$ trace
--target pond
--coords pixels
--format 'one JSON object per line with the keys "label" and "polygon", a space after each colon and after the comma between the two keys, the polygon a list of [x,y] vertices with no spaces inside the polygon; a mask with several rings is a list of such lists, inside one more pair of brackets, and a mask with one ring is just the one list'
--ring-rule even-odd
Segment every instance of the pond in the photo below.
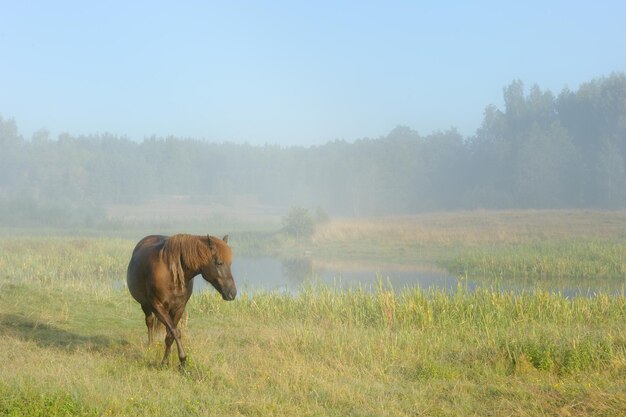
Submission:
{"label": "pond", "polygon": [[[362,289],[368,291],[377,290],[381,282],[385,288],[400,291],[407,288],[434,289],[454,293],[459,286],[459,279],[443,269],[431,265],[417,264],[410,265],[400,264],[389,264],[366,261],[322,261],[318,259],[302,258],[282,259],[270,257],[237,257],[232,266],[232,271],[240,292],[276,291],[284,293],[296,294],[306,285],[321,285],[343,289]],[[535,281],[508,279],[502,279],[496,284],[490,280],[476,281],[470,278],[462,281],[463,287],[470,291],[483,287],[507,291],[521,292],[539,290],[559,293],[568,298],[592,296],[597,292],[613,294],[621,294],[624,290],[623,285],[605,285],[591,281],[586,283],[574,280],[554,278],[549,280]],[[194,279],[194,292],[205,291],[210,286],[200,275]]]}
{"label": "pond", "polygon": [[[369,263],[356,261],[346,262],[322,262],[308,258],[281,259],[269,257],[237,257],[232,266],[233,275],[240,291],[250,292],[265,291],[275,291],[295,294],[302,289],[304,285],[323,285],[335,288],[372,290],[379,288],[379,281],[387,288],[392,288],[397,291],[410,287],[446,289],[448,291],[456,291],[458,279],[441,269],[432,266],[420,265],[400,265]],[[194,292],[205,291],[209,285],[200,275],[194,279]],[[468,287],[474,288],[474,283],[468,283]]]}

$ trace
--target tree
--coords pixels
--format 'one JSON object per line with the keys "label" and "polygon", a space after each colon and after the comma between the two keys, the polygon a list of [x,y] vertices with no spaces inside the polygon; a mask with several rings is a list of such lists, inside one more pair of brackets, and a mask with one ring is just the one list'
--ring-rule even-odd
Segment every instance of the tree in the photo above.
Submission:
{"label": "tree", "polygon": [[10,194],[10,187],[17,185],[23,186],[23,160],[26,156],[23,150],[24,146],[23,139],[18,133],[17,125],[14,119],[10,119],[4,120],[0,115],[0,197],[4,194]]}
{"label": "tree", "polygon": [[605,140],[602,147],[599,152],[595,171],[596,184],[599,198],[605,207],[612,208],[623,207],[626,203],[626,176],[623,159],[618,148],[613,141]]}
{"label": "tree", "polygon": [[566,132],[557,122],[546,129],[536,124],[522,142],[516,160],[516,192],[518,206],[540,208],[574,205],[577,201],[577,185],[575,169],[579,164],[580,156]]}

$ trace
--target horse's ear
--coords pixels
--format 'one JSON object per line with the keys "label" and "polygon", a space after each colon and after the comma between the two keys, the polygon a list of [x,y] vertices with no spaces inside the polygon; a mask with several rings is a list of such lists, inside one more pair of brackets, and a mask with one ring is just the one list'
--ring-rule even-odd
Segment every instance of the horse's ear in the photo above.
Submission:
{"label": "horse's ear", "polygon": [[216,245],[213,239],[208,235],[207,234],[208,243],[209,247],[213,253],[214,251],[215,253]]}
{"label": "horse's ear", "polygon": [[228,243],[228,241],[229,235],[225,235],[222,240],[226,243]]}

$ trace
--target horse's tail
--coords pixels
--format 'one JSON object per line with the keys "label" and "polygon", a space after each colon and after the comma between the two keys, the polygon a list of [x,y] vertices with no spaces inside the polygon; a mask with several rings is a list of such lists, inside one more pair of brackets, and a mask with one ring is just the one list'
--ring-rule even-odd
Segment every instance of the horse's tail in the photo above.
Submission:
{"label": "horse's tail", "polygon": [[158,319],[154,313],[151,313],[153,318],[151,328],[149,329],[152,334],[152,337],[160,336],[165,334],[165,327],[163,323]]}
{"label": "horse's tail", "polygon": [[182,328],[186,328],[188,324],[189,317],[188,312],[185,307],[185,309],[181,319],[179,323],[179,327]]}
{"label": "horse's tail", "polygon": [[[161,336],[165,335],[166,331],[165,325],[158,319],[154,313],[151,313],[153,317],[152,324],[150,330],[152,333],[153,337],[157,336]],[[188,313],[186,309],[185,309],[182,317],[179,323],[178,327],[183,328],[187,327],[189,316],[188,318]]]}

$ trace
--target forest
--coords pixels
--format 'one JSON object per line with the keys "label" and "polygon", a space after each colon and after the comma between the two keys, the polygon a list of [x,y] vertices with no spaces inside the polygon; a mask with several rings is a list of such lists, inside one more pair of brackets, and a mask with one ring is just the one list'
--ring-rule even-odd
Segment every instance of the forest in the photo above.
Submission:
{"label": "forest", "polygon": [[402,215],[429,211],[474,209],[561,208],[626,209],[626,73],[615,73],[581,84],[575,92],[565,88],[557,94],[534,85],[528,91],[520,80],[503,88],[503,109],[490,104],[485,108],[482,125],[472,137],[464,137],[453,128],[424,136],[407,126],[398,126],[384,137],[353,140],[337,140],[313,147],[211,143],[194,138],[152,137],[139,141],[108,134],[77,136],[62,134],[53,139],[44,128],[26,139],[21,135],[16,120],[0,116],[0,223],[7,226],[95,226],[105,219],[107,205],[141,203],[160,195],[222,196],[245,195],[262,204],[287,208],[291,206],[320,207],[332,215],[345,216]]}

